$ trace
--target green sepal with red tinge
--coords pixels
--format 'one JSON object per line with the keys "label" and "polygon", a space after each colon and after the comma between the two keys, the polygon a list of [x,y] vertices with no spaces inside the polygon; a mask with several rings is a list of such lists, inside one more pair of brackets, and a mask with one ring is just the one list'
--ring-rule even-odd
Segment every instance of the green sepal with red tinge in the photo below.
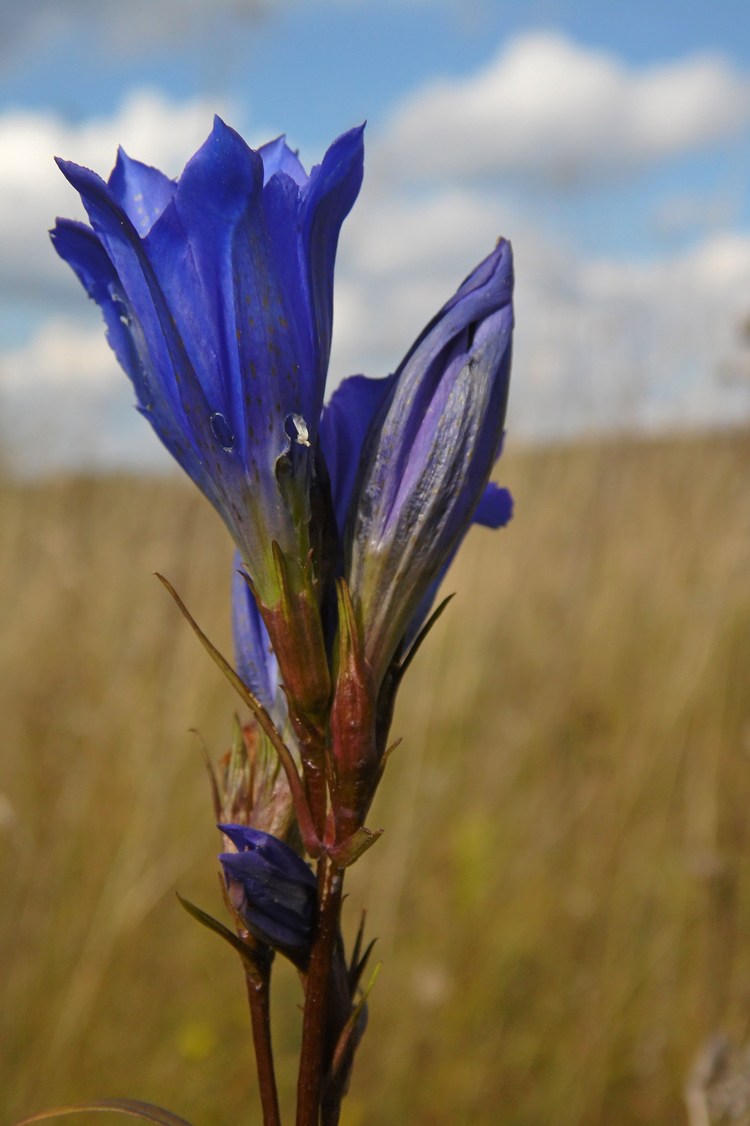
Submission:
{"label": "green sepal with red tinge", "polygon": [[376,740],[376,704],[374,680],[366,660],[348,589],[344,580],[338,580],[337,587],[339,623],[336,658],[336,681],[330,721],[331,796],[336,832],[336,843],[341,846],[361,829],[374,795],[381,772]]}
{"label": "green sepal with red tinge", "polygon": [[257,602],[274,649],[289,703],[291,719],[315,730],[323,726],[331,694],[331,683],[315,580],[310,558],[301,569],[298,563],[287,559],[278,544],[273,543],[273,553],[281,600],[272,608]]}

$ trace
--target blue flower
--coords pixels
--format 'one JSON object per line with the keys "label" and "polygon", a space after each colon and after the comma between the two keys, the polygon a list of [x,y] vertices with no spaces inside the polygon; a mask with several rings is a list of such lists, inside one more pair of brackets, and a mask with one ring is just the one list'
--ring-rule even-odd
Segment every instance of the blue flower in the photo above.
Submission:
{"label": "blue flower", "polygon": [[284,953],[303,969],[308,960],[316,903],[316,881],[314,875],[301,858],[285,843],[273,836],[255,829],[239,825],[224,824],[217,826],[229,839],[238,851],[223,853],[219,856],[232,904],[252,934],[261,942]]}
{"label": "blue flower", "polygon": [[[346,577],[364,641],[364,653],[376,677],[381,679],[402,642],[422,620],[435,588],[473,519],[497,528],[511,517],[511,501],[507,491],[487,482],[501,449],[511,366],[513,268],[510,244],[501,239],[493,253],[478,266],[417,339],[393,377],[376,385],[357,376],[343,385],[322,426],[323,439],[333,452],[331,462],[336,468],[333,492],[339,523],[346,528]],[[353,450],[364,448],[361,458],[353,457]]]}
{"label": "blue flower", "polygon": [[278,579],[270,551],[274,540],[287,558],[303,564],[309,550],[310,482],[331,342],[333,269],[340,228],[360,189],[363,163],[362,128],[354,129],[338,138],[309,176],[282,137],[255,152],[217,117],[212,133],[176,182],[120,152],[108,183],[87,169],[59,160],[63,173],[80,194],[92,226],[59,219],[51,235],[58,253],[69,263],[103,312],[110,344],[134,386],[138,406],[169,451],[223,516],[266,605],[278,602]]}
{"label": "blue flower", "polygon": [[254,597],[241,569],[241,556],[235,551],[232,580],[232,626],[237,673],[270,714],[279,729],[283,729],[286,719],[286,710],[283,693],[280,688],[281,678],[277,660],[266,628]]}

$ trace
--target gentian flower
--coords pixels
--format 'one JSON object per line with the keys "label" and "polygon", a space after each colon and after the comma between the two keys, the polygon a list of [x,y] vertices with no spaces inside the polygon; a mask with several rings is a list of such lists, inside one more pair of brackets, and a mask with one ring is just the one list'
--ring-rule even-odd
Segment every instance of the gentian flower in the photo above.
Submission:
{"label": "gentian flower", "polygon": [[[138,406],[169,450],[220,512],[239,548],[257,599],[235,600],[245,616],[244,677],[265,704],[279,700],[275,685],[283,680],[296,734],[323,733],[333,690],[329,667],[333,645],[329,599],[321,617],[328,579],[343,572],[351,593],[355,621],[376,691],[390,663],[421,627],[437,585],[472,519],[496,527],[510,517],[509,494],[486,482],[500,449],[510,366],[512,268],[509,244],[501,241],[424,331],[393,376],[379,381],[356,376],[344,382],[320,420],[331,341],[333,268],[340,228],[360,189],[363,159],[362,129],[354,129],[338,138],[309,176],[282,137],[255,152],[218,118],[211,134],[175,182],[120,152],[108,183],[87,169],[60,160],[60,168],[80,193],[92,226],[58,219],[52,241],[103,311],[110,343],[134,386]],[[262,656],[269,635],[281,676]]]}
{"label": "gentian flower", "polygon": [[267,833],[241,825],[224,824],[217,826],[229,839],[238,851],[222,853],[219,857],[224,873],[229,895],[235,909],[256,939],[284,953],[300,968],[304,968],[308,961],[316,899],[316,881],[314,875],[301,858],[285,843]]}
{"label": "gentian flower", "polygon": [[[324,423],[324,439],[329,425],[334,426],[340,443],[346,440],[341,416],[353,417],[352,402],[358,402],[359,412],[354,439],[365,447],[355,475],[350,462],[333,493],[346,529],[346,577],[363,641],[365,657],[379,684],[401,644],[423,617],[436,586],[474,518],[495,527],[510,519],[510,494],[487,481],[501,449],[511,363],[513,269],[510,244],[501,239],[492,254],[475,269],[418,338],[391,379],[374,388],[357,376],[342,387],[331,423]],[[338,461],[346,461],[341,449],[337,450]]]}
{"label": "gentian flower", "polygon": [[255,152],[217,117],[212,133],[176,182],[121,152],[107,183],[93,172],[63,160],[57,163],[80,194],[92,227],[61,218],[51,234],[57,251],[69,263],[104,314],[110,344],[134,386],[138,406],[169,451],[219,511],[241,551],[262,601],[269,607],[278,604],[281,583],[271,548],[275,541],[296,583],[309,551],[310,485],[331,342],[333,269],[340,227],[360,189],[363,160],[362,128],[341,135],[309,176],[282,137]]}

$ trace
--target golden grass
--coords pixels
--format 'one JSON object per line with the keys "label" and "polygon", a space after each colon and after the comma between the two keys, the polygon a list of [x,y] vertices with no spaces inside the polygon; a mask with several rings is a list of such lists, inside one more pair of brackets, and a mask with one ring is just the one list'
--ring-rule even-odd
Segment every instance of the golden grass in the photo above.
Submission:
{"label": "golden grass", "polygon": [[[750,438],[738,435],[510,454],[503,471],[517,498],[517,518],[506,533],[473,532],[447,585],[459,593],[417,661],[403,692],[393,733],[402,735],[371,820],[386,835],[352,873],[348,920],[365,904],[382,963],[344,1122],[349,1125],[583,1126],[684,1122],[681,1090],[696,1049],[717,1028],[744,1039],[750,1027]],[[165,571],[213,639],[228,649],[229,544],[208,505],[179,481],[79,480],[34,485],[0,484],[0,709],[1,957],[0,1084],[3,1123],[51,1104],[97,1096],[130,1095],[162,1103],[202,1126],[258,1122],[241,977],[231,952],[180,912],[173,889],[220,914],[214,859],[217,846],[194,726],[217,755],[228,741],[234,699],[150,572]],[[275,1027],[284,1101],[292,1103],[298,991],[293,973],[279,965]]]}

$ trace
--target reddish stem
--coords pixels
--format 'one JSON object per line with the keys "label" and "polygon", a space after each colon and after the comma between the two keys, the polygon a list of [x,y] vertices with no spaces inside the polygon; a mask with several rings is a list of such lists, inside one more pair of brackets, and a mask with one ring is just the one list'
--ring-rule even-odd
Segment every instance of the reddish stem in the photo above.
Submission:
{"label": "reddish stem", "polygon": [[297,1126],[319,1126],[326,1058],[327,1024],[331,979],[331,968],[336,948],[343,889],[343,873],[325,853],[318,862],[318,912],[316,932],[312,947],[307,979],[298,1082]]}
{"label": "reddish stem", "polygon": [[270,992],[271,962],[269,958],[258,959],[257,968],[253,971],[246,970],[246,980],[258,1079],[263,1118],[263,1126],[281,1126],[281,1121],[272,1049],[270,1014]]}

